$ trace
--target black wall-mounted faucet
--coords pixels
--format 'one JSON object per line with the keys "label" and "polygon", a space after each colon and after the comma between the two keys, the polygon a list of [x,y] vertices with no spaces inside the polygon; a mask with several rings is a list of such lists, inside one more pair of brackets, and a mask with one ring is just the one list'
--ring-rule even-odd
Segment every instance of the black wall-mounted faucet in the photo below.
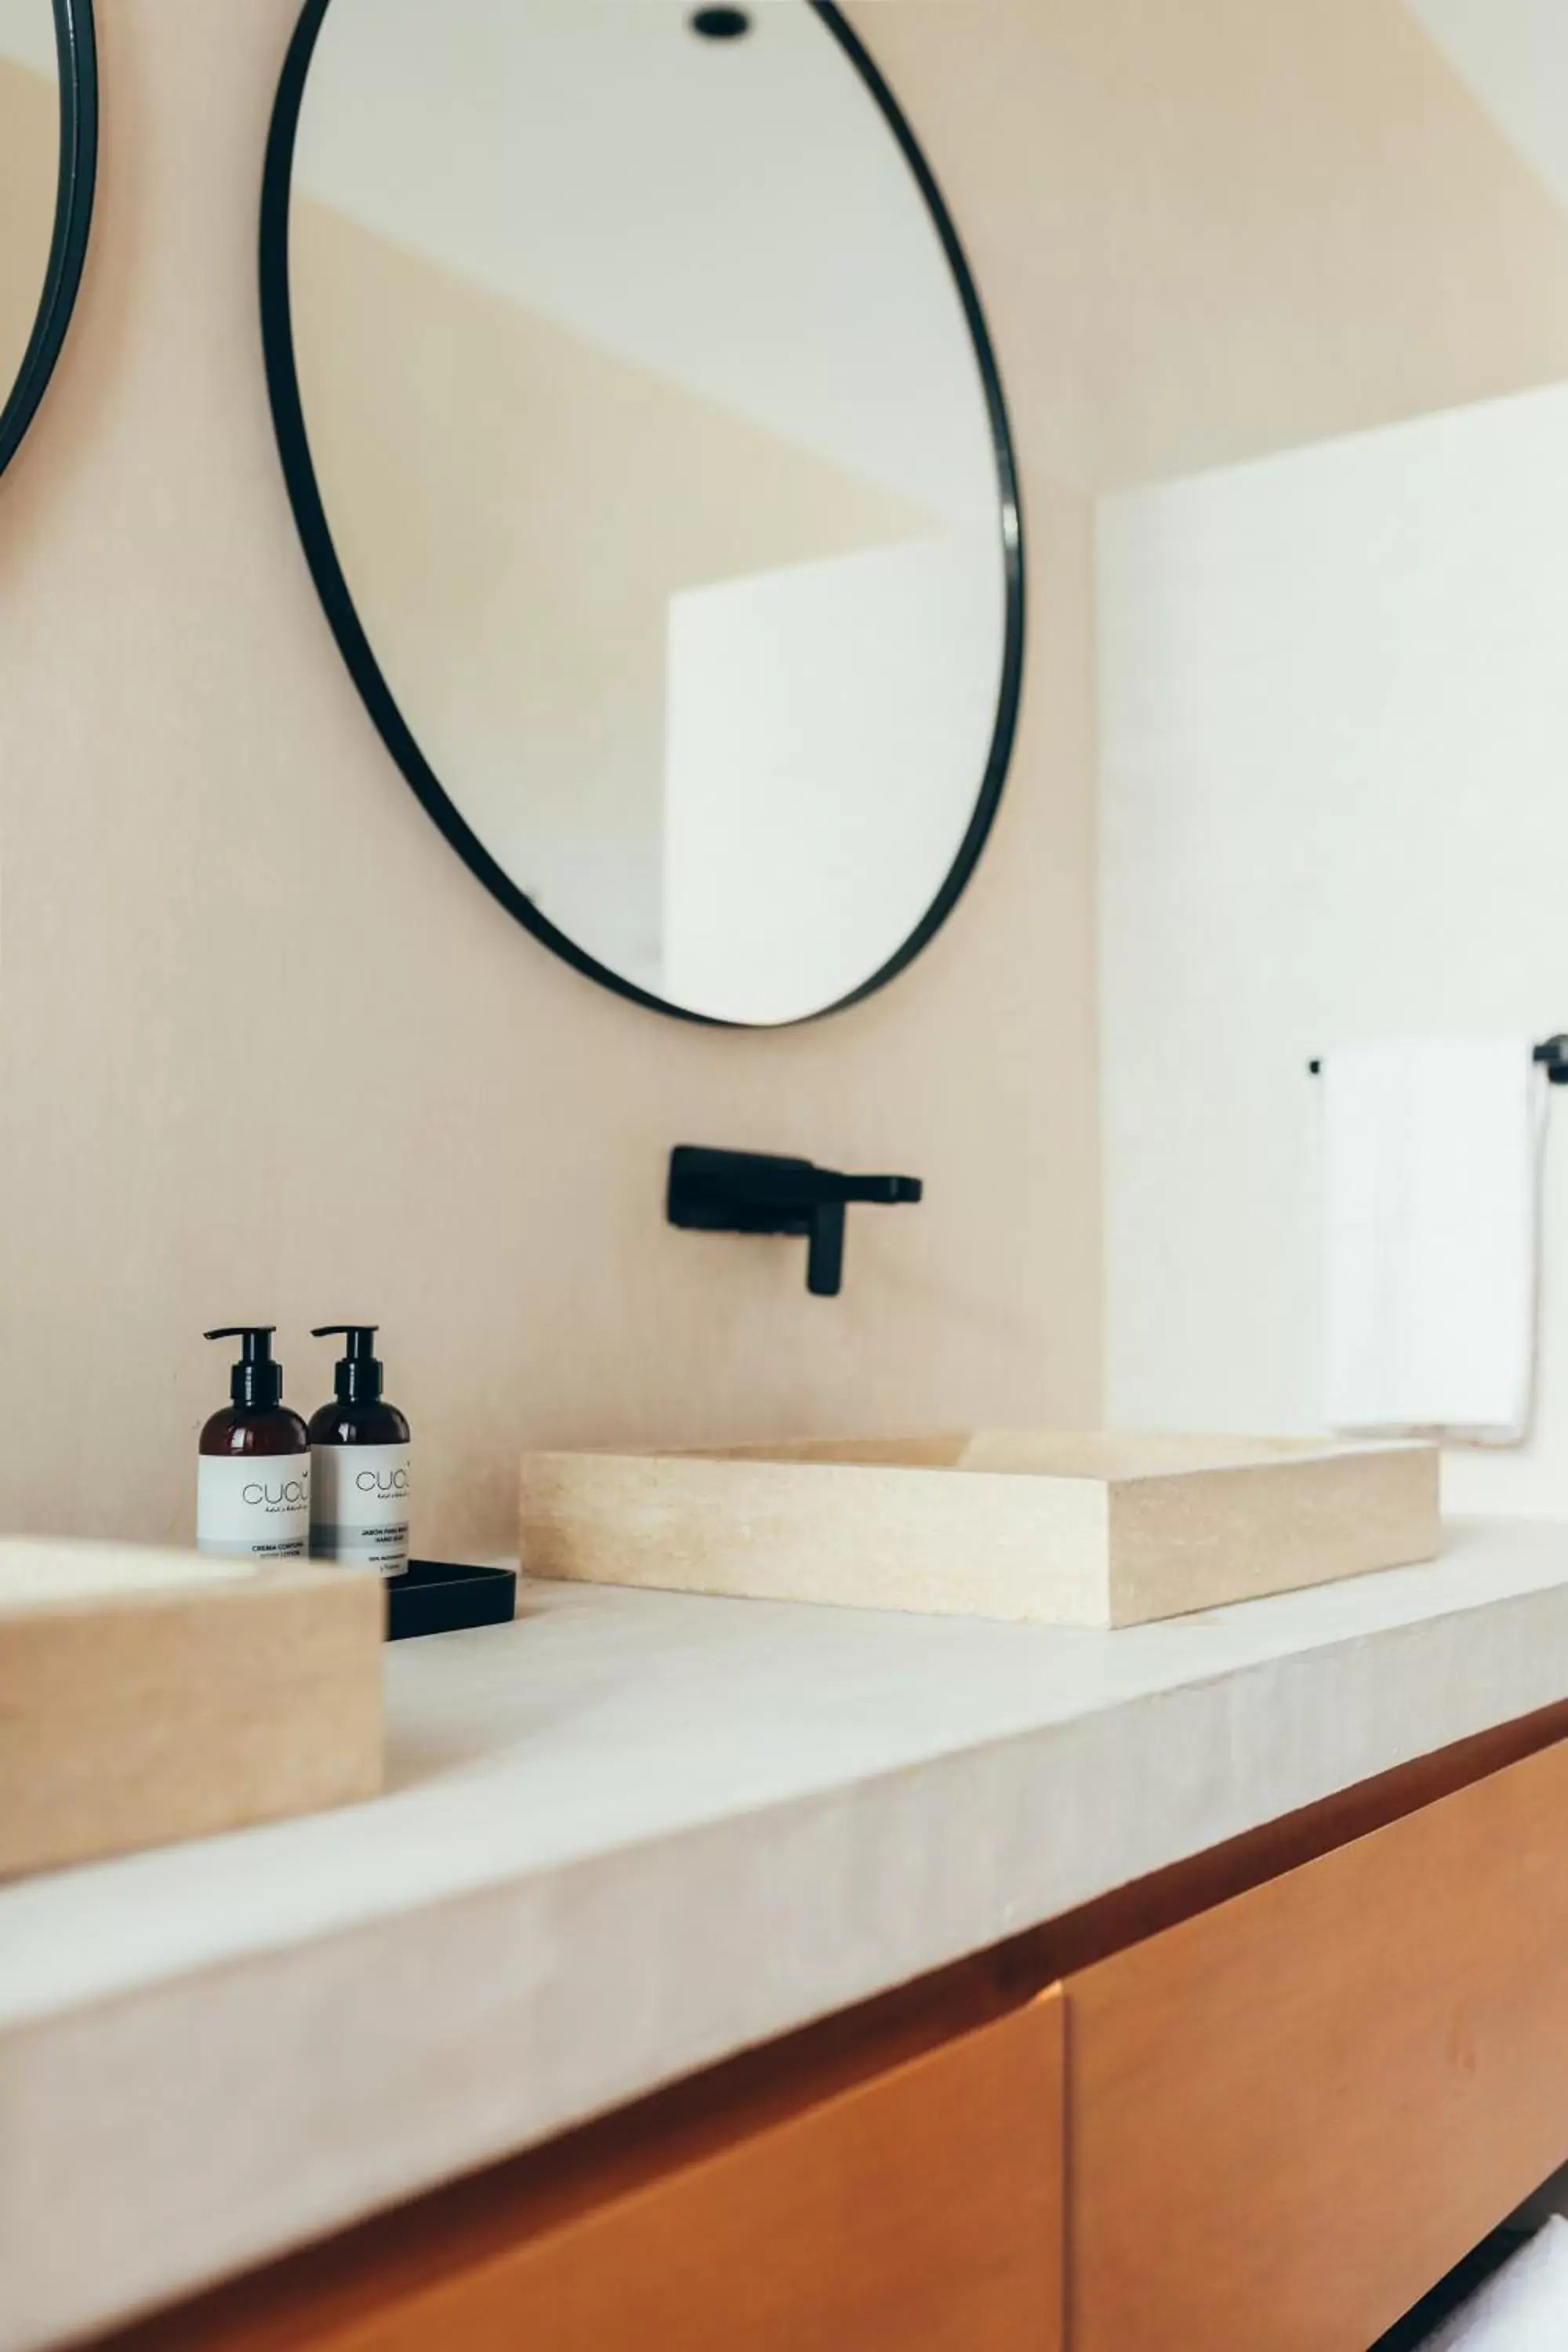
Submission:
{"label": "black wall-mounted faucet", "polygon": [[797,1159],[679,1145],[671,1153],[667,1204],[669,1223],[689,1230],[805,1236],[808,1240],[806,1288],[816,1296],[832,1297],[841,1290],[846,1205],[852,1202],[890,1204],[918,1202],[923,1195],[921,1180],[898,1175],[848,1176]]}

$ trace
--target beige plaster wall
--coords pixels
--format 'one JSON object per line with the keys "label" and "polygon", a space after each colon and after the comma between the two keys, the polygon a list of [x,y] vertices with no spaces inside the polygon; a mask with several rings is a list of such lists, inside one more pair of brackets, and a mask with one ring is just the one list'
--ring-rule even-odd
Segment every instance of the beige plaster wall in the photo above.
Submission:
{"label": "beige plaster wall", "polygon": [[863,21],[895,88],[929,101],[915,121],[934,126],[960,224],[1009,223],[985,244],[989,304],[1005,323],[1015,415],[1036,464],[1090,491],[1179,474],[1556,380],[1568,372],[1568,217],[1401,0],[975,0],[968,8],[870,3]]}
{"label": "beige plaster wall", "polygon": [[[1027,476],[1035,547],[1033,654],[1019,761],[988,858],[942,940],[895,988],[830,1024],[769,1036],[714,1034],[655,1019],[589,986],[525,938],[450,855],[388,762],[336,656],[298,548],[265,412],[254,290],[255,206],[267,117],[295,0],[117,0],[101,13],[103,174],[81,305],[58,376],[0,498],[0,1525],[164,1537],[189,1533],[195,1427],[225,1391],[223,1354],[197,1336],[206,1322],[273,1318],[296,1402],[326,1392],[330,1350],[300,1337],[309,1322],[362,1315],[384,1324],[390,1389],[413,1416],[421,1463],[416,1541],[450,1557],[510,1544],[513,1458],[523,1441],[689,1440],[1008,1420],[1094,1421],[1099,1410],[1100,1283],[1093,1003],[1089,516],[1084,500]],[[854,1217],[844,1299],[809,1300],[796,1244],[670,1234],[660,1219],[666,1151],[679,1139],[772,1147],[925,1177],[926,1206]],[[884,0],[867,13],[879,45],[906,16],[931,21],[900,78],[906,100],[951,187],[1007,364],[1026,339],[1035,228],[990,167],[988,129],[956,103],[952,58],[988,39],[993,9]]]}

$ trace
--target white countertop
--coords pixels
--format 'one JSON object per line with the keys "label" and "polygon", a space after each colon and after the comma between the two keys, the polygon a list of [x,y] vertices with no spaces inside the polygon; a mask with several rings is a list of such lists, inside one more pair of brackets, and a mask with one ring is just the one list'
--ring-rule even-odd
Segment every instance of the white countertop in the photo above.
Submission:
{"label": "white countertop", "polygon": [[372,1804],[0,1888],[0,2352],[67,2342],[560,2130],[701,2066],[1052,1917],[1102,1892],[1420,1754],[1568,1696],[1568,1525],[1499,1524],[1454,1529],[1442,1561],[1110,1634],[585,1588],[524,1586],[517,1623],[388,1651],[389,1793]]}

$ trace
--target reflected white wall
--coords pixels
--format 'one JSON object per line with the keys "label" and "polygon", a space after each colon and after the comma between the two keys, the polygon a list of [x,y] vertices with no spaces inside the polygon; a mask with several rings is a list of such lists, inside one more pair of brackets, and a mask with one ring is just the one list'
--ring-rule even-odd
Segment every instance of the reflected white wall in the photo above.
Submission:
{"label": "reflected white wall", "polygon": [[1415,15],[1513,145],[1537,171],[1560,201],[1568,202],[1568,9],[1562,0],[1408,0]]}
{"label": "reflected white wall", "polygon": [[53,81],[58,80],[58,53],[51,0],[0,0],[0,58],[26,66]]}
{"label": "reflected white wall", "polygon": [[1003,579],[996,534],[980,530],[938,536],[692,590],[670,599],[665,849],[665,991],[674,1001],[737,1020],[767,1023],[820,1009],[853,989],[901,945],[939,887],[964,835],[994,721]]}

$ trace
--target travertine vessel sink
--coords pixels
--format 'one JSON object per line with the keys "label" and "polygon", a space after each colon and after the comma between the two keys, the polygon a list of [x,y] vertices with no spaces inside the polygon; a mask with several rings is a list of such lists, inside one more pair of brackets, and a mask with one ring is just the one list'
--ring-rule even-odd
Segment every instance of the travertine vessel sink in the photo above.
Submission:
{"label": "travertine vessel sink", "polygon": [[529,1454],[522,1464],[521,1545],[524,1570],[549,1577],[855,1606],[1105,1626],[1123,1625],[1433,1557],[1440,1547],[1436,1448],[1426,1444],[990,1430],[923,1438],[831,1441],[701,1452]]}
{"label": "travertine vessel sink", "polygon": [[379,1577],[346,1574],[315,1563],[216,1557],[109,1543],[3,1538],[0,1542],[0,1876],[68,1864],[357,1801],[378,1792],[382,1775],[382,1683],[385,1600]]}

